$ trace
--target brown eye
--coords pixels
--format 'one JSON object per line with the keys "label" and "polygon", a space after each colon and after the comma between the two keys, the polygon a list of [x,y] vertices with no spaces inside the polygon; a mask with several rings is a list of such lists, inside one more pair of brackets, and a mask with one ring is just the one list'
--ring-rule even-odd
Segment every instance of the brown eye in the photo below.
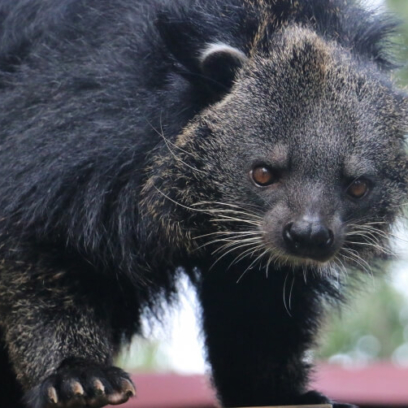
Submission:
{"label": "brown eye", "polygon": [[369,189],[368,181],[367,183],[366,181],[359,179],[361,180],[356,180],[351,183],[347,189],[347,194],[353,198],[358,199],[363,198],[367,193]]}
{"label": "brown eye", "polygon": [[276,173],[272,170],[266,166],[257,166],[251,171],[251,175],[254,182],[259,186],[267,186],[272,184],[278,181],[278,177]]}

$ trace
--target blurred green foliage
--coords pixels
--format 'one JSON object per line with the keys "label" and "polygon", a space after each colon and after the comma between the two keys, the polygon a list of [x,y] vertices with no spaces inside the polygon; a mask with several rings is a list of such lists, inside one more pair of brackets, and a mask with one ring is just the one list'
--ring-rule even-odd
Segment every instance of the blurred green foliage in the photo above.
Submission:
{"label": "blurred green foliage", "polygon": [[138,337],[133,340],[132,344],[122,350],[114,363],[130,372],[155,372],[170,371],[173,369],[167,355],[163,351],[161,347],[161,342],[158,340],[148,340],[144,338]]}
{"label": "blurred green foliage", "polygon": [[398,29],[398,33],[393,40],[396,44],[395,52],[397,57],[398,62],[402,65],[402,67],[397,74],[403,86],[408,84],[408,0],[386,0],[385,5],[390,12],[400,20],[401,24]]}
{"label": "blurred green foliage", "polygon": [[407,300],[401,293],[397,291],[388,279],[382,278],[378,279],[367,277],[359,281],[359,288],[352,291],[349,303],[343,308],[341,312],[328,314],[326,325],[320,342],[321,346],[317,354],[318,358],[323,359],[333,358],[332,361],[349,364],[356,363],[360,364],[379,359],[387,359],[393,358],[397,363],[405,364],[406,360],[404,356],[397,358],[396,351],[408,341],[405,337],[408,330],[408,320],[405,312],[408,308]]}

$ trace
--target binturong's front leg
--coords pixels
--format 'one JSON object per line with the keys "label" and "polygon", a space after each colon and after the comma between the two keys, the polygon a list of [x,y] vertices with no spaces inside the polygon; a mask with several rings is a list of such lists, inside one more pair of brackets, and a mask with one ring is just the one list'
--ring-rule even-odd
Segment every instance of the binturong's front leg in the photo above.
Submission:
{"label": "binturong's front leg", "polygon": [[248,271],[242,276],[244,269],[235,265],[228,269],[212,269],[204,274],[200,294],[203,311],[203,321],[208,357],[213,373],[213,380],[223,407],[255,407],[279,405],[294,405],[321,404],[330,402],[326,397],[314,391],[308,392],[308,374],[310,367],[305,360],[305,352],[312,346],[322,313],[321,298],[323,293],[333,291],[329,284],[321,278],[309,276],[305,282],[303,274],[291,271],[269,271],[268,276],[257,268]]}
{"label": "binturong's front leg", "polygon": [[128,375],[119,368],[112,366],[112,359],[119,341],[111,326],[113,302],[108,291],[104,294],[105,289],[102,277],[83,276],[72,272],[48,270],[43,267],[22,265],[15,266],[1,270],[0,278],[1,293],[5,294],[0,301],[0,319],[3,335],[2,341],[6,348],[16,379],[22,386],[25,392],[24,405],[30,408],[53,408],[102,407],[109,404],[117,405],[127,401],[131,396],[135,395],[135,389]]}

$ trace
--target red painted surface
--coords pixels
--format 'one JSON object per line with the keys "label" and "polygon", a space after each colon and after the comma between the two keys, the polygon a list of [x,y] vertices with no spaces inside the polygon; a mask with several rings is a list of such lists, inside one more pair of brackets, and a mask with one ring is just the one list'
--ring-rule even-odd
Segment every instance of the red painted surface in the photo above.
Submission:
{"label": "red painted surface", "polygon": [[408,406],[408,369],[399,368],[387,363],[382,363],[359,369],[346,369],[328,365],[321,366],[317,372],[315,384],[317,388],[327,395],[336,400],[349,402],[350,401],[358,405],[379,405],[384,406],[397,405]]}
{"label": "red painted surface", "polygon": [[137,388],[137,397],[123,406],[125,408],[212,408],[216,406],[214,394],[209,385],[208,379],[204,376],[199,375],[193,376],[183,376],[171,374],[145,375],[141,374],[132,376]]}
{"label": "red painted surface", "polygon": [[[395,367],[387,363],[382,363],[359,369],[347,369],[337,366],[323,365],[316,371],[315,380],[313,386],[334,399],[363,406],[375,405],[383,407],[400,406],[408,407],[408,368],[403,369]],[[138,390],[138,397],[122,406],[126,408],[212,408],[216,406],[213,392],[210,387],[207,379],[203,376],[181,376],[170,374],[164,375],[137,375],[133,377]]]}

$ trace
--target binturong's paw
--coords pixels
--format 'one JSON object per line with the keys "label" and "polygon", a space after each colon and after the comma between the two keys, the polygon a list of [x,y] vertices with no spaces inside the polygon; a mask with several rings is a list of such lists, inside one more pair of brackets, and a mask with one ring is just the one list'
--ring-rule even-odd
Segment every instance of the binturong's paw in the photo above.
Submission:
{"label": "binturong's paw", "polygon": [[329,404],[333,406],[333,408],[358,408],[357,406],[349,404],[336,402],[331,400],[324,395],[316,391],[309,391],[299,397],[296,403],[300,405],[312,405],[325,404]]}
{"label": "binturong's paw", "polygon": [[73,360],[66,362],[52,375],[47,378],[38,386],[27,393],[25,400],[28,407],[33,408],[80,408],[84,407],[99,408],[108,405],[117,405],[125,403],[131,397],[136,396],[136,391],[134,386],[128,375],[122,370],[116,367],[99,365],[82,360]]}

